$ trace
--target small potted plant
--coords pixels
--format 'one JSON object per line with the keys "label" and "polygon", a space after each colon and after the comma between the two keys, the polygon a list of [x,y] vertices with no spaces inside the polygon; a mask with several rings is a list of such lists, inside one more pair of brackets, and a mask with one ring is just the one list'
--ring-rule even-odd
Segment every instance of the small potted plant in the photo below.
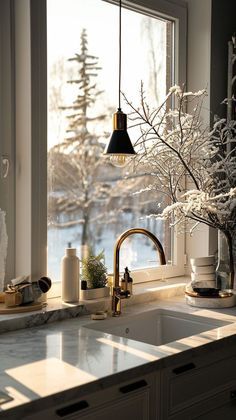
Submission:
{"label": "small potted plant", "polygon": [[87,290],[81,290],[81,296],[80,294],[81,299],[95,299],[104,297],[108,297],[110,293],[110,288],[106,286],[107,282],[107,269],[104,263],[104,252],[99,253],[97,256],[93,254],[91,250],[89,250],[89,255],[82,260],[82,276],[83,280],[86,280],[87,284]]}

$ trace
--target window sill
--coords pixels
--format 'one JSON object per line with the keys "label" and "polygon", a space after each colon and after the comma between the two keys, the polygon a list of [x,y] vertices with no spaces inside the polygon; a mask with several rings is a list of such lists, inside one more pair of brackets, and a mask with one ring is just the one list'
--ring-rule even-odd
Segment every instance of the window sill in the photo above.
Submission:
{"label": "window sill", "polygon": [[[77,304],[63,304],[60,298],[52,298],[47,300],[47,306],[40,311],[31,312],[19,314],[5,315],[0,315],[0,334],[6,332],[37,326],[63,320],[74,318],[91,313],[98,310],[104,310],[110,312],[111,305],[109,296],[109,298],[81,301]],[[133,285],[134,293],[130,299],[126,299],[122,301],[122,306],[125,307],[131,305],[145,303],[153,301],[157,299],[161,300],[175,296],[183,295],[186,284],[190,279],[187,277],[183,276],[181,277],[168,279],[160,281],[154,281],[147,283]]]}

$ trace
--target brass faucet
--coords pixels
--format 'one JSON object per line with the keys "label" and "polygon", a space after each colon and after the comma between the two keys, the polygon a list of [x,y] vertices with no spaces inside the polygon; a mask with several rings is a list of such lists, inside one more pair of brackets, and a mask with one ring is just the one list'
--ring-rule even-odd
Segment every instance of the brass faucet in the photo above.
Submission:
{"label": "brass faucet", "polygon": [[142,234],[150,238],[154,243],[159,255],[161,265],[166,265],[166,260],[163,248],[160,242],[156,237],[156,236],[149,231],[145,229],[141,228],[131,228],[122,233],[117,240],[114,249],[114,283],[112,299],[112,316],[119,316],[121,313],[121,299],[130,297],[129,291],[123,291],[120,286],[119,281],[119,261],[120,249],[122,244],[125,239],[131,235],[136,234]]}

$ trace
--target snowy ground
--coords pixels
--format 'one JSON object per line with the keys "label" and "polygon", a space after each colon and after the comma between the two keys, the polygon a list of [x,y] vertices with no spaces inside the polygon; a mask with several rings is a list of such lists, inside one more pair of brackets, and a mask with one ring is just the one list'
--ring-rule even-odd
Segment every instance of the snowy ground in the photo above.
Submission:
{"label": "snowy ground", "polygon": [[[51,227],[48,231],[48,275],[55,281],[60,280],[60,266],[64,251],[67,246],[68,242],[71,242],[72,246],[77,248],[77,253],[80,258],[81,254],[80,237],[78,230],[71,228],[60,229]],[[121,251],[120,267],[122,271],[126,265],[130,270],[140,268],[147,266],[155,266],[158,264],[157,259],[157,254],[150,239],[140,235],[135,235],[126,239],[122,245]],[[111,230],[108,229],[103,232],[101,237],[99,238],[94,237],[94,242],[95,252],[98,253],[103,249],[105,252],[105,262],[109,272],[113,272],[113,251],[115,242],[118,235]],[[158,239],[162,242],[162,227],[157,225],[155,231],[152,228],[152,232],[157,235]],[[121,233],[127,228],[125,227],[118,233]]]}

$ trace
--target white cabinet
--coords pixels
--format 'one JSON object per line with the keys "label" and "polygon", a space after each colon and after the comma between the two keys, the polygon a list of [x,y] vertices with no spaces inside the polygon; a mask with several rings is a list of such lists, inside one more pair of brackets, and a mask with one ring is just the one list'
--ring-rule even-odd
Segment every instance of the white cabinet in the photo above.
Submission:
{"label": "white cabinet", "polygon": [[140,420],[150,420],[150,414],[149,390],[148,389],[139,391],[127,396],[113,400],[109,402],[105,401],[100,406],[89,409],[86,414],[86,410],[84,413],[80,412],[73,416],[73,419],[94,420],[105,420],[103,419],[112,420],[133,420],[131,419]]}
{"label": "white cabinet", "polygon": [[[222,350],[211,351],[211,346],[202,349],[201,356],[196,356],[193,351],[177,355],[175,360],[180,360],[180,362],[165,368],[161,371],[153,369],[153,373],[130,379],[129,381],[118,383],[87,395],[78,394],[77,398],[57,405],[49,410],[43,410],[29,417],[23,416],[24,420],[61,420],[166,420],[236,420],[236,364],[235,345],[227,345]],[[113,384],[116,379],[113,375]]]}
{"label": "white cabinet", "polygon": [[23,417],[27,420],[40,420],[44,419],[51,420],[75,420],[79,419],[84,420],[159,420],[157,411],[158,409],[156,398],[159,387],[158,380],[159,374],[149,374],[123,383],[111,386],[104,390],[98,391],[68,402],[49,410],[45,410],[28,417]]}
{"label": "white cabinet", "polygon": [[203,356],[190,358],[184,363],[163,370],[161,380],[162,410],[161,419],[180,420],[194,419],[209,420],[230,420],[236,419],[236,356],[230,357],[229,351],[225,353],[219,352],[215,353],[208,352]]}
{"label": "white cabinet", "polygon": [[174,420],[232,420],[236,419],[236,391],[235,393],[236,385],[236,381],[235,384],[230,386],[230,387],[210,398],[203,399],[200,403],[194,405],[184,410],[173,416],[169,417],[169,419]]}

